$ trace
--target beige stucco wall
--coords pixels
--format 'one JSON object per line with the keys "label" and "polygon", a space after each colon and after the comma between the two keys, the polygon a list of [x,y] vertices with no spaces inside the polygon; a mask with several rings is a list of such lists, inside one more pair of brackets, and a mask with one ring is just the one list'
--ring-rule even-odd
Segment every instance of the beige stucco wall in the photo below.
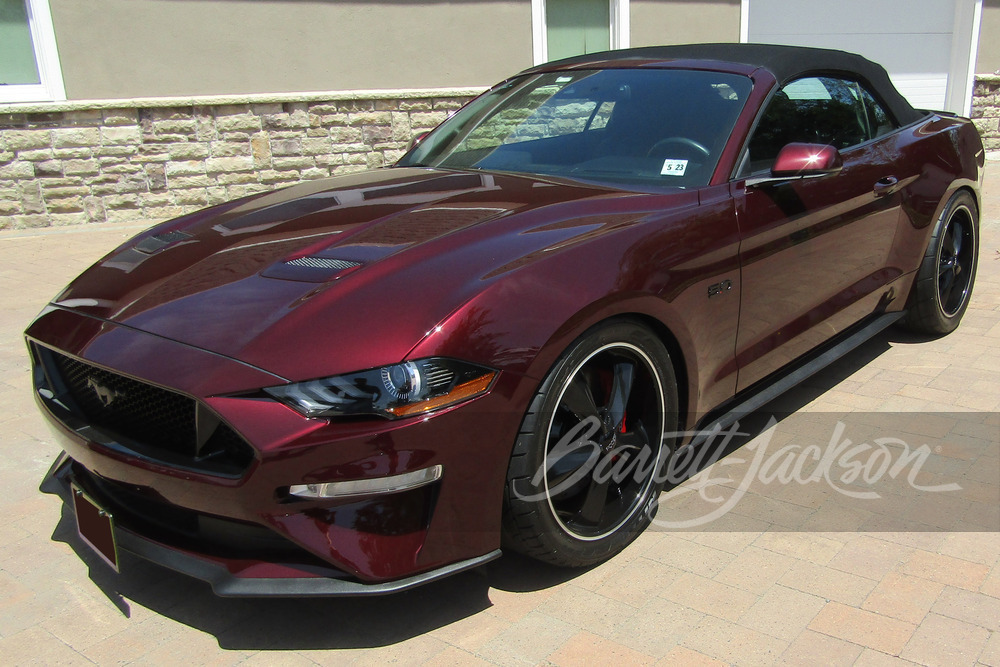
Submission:
{"label": "beige stucco wall", "polygon": [[1000,70],[1000,0],[983,0],[981,22],[977,58],[976,73],[990,74]]}
{"label": "beige stucco wall", "polygon": [[738,42],[740,35],[740,0],[631,0],[631,46],[729,41]]}
{"label": "beige stucco wall", "polygon": [[208,2],[197,0],[50,0],[68,99],[120,98],[307,91],[488,85],[532,64],[530,0],[396,0],[376,3],[363,0],[233,0]]}

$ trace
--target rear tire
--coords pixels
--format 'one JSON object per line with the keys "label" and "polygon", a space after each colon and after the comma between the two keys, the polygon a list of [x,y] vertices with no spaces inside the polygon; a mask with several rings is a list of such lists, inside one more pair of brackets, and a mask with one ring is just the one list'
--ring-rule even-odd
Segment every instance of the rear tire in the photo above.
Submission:
{"label": "rear tire", "polygon": [[979,243],[979,222],[976,201],[967,191],[960,191],[950,199],[938,220],[914,282],[907,306],[907,314],[901,323],[904,328],[917,333],[935,335],[948,334],[957,327],[967,309],[973,287],[977,267]]}
{"label": "rear tire", "polygon": [[595,564],[620,552],[647,527],[655,513],[657,498],[664,485],[661,472],[672,450],[662,435],[677,430],[677,389],[673,368],[664,344],[649,329],[629,320],[614,320],[594,327],[574,342],[550,371],[527,411],[511,456],[506,485],[503,529],[504,547],[556,565],[574,567]]}

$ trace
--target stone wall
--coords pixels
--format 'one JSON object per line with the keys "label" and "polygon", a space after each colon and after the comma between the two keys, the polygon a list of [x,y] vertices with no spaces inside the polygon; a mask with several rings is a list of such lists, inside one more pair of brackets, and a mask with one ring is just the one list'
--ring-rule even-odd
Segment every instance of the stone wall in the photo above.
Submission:
{"label": "stone wall", "polygon": [[399,158],[414,135],[432,128],[479,91],[470,89],[272,96],[246,99],[198,98],[183,100],[149,100],[0,106],[0,229],[87,223],[167,219],[209,205],[296,182],[387,165]]}
{"label": "stone wall", "polygon": [[981,136],[988,155],[992,159],[1000,159],[1000,75],[977,75],[974,91],[972,111],[971,116]]}

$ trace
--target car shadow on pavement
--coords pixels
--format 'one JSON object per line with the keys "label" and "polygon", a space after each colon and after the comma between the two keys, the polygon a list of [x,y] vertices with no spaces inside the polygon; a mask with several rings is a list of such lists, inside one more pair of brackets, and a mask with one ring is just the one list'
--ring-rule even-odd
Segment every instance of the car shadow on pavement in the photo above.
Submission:
{"label": "car shadow on pavement", "polygon": [[[79,539],[72,512],[66,506],[50,539],[67,544],[88,567],[91,580],[124,615],[143,621],[132,607],[134,603],[157,614],[216,636],[220,648],[241,650],[324,649],[366,648],[391,645],[433,631],[492,607],[490,589],[511,592],[539,591],[560,585],[586,573],[589,569],[567,569],[551,566],[512,553],[481,567],[412,590],[386,596],[343,598],[221,598],[214,595],[208,584],[123,553],[121,574],[116,574]],[[803,406],[886,351],[898,333],[882,333],[741,422],[745,436],[729,444],[722,456],[727,456],[768,427],[767,416],[787,415]]]}
{"label": "car shadow on pavement", "polygon": [[892,327],[886,331],[886,339],[893,343],[904,344],[908,345],[913,344],[924,344],[936,340],[941,337],[939,336],[911,332],[898,327]]}

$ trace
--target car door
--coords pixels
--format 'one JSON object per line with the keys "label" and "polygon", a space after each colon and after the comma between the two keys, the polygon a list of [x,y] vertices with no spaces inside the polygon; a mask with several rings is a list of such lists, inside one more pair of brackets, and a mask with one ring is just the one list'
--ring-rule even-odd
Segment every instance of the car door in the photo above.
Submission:
{"label": "car door", "polygon": [[[772,96],[747,145],[740,177],[732,182],[741,236],[741,306],[737,339],[738,391],[749,387],[874,312],[896,273],[886,267],[901,211],[897,179],[892,168],[898,153],[893,135],[896,125],[870,92],[858,82],[831,76],[814,76],[792,81]],[[792,142],[832,145],[840,151],[844,164],[841,172],[821,177],[746,186],[748,177],[767,176],[780,148]]]}

